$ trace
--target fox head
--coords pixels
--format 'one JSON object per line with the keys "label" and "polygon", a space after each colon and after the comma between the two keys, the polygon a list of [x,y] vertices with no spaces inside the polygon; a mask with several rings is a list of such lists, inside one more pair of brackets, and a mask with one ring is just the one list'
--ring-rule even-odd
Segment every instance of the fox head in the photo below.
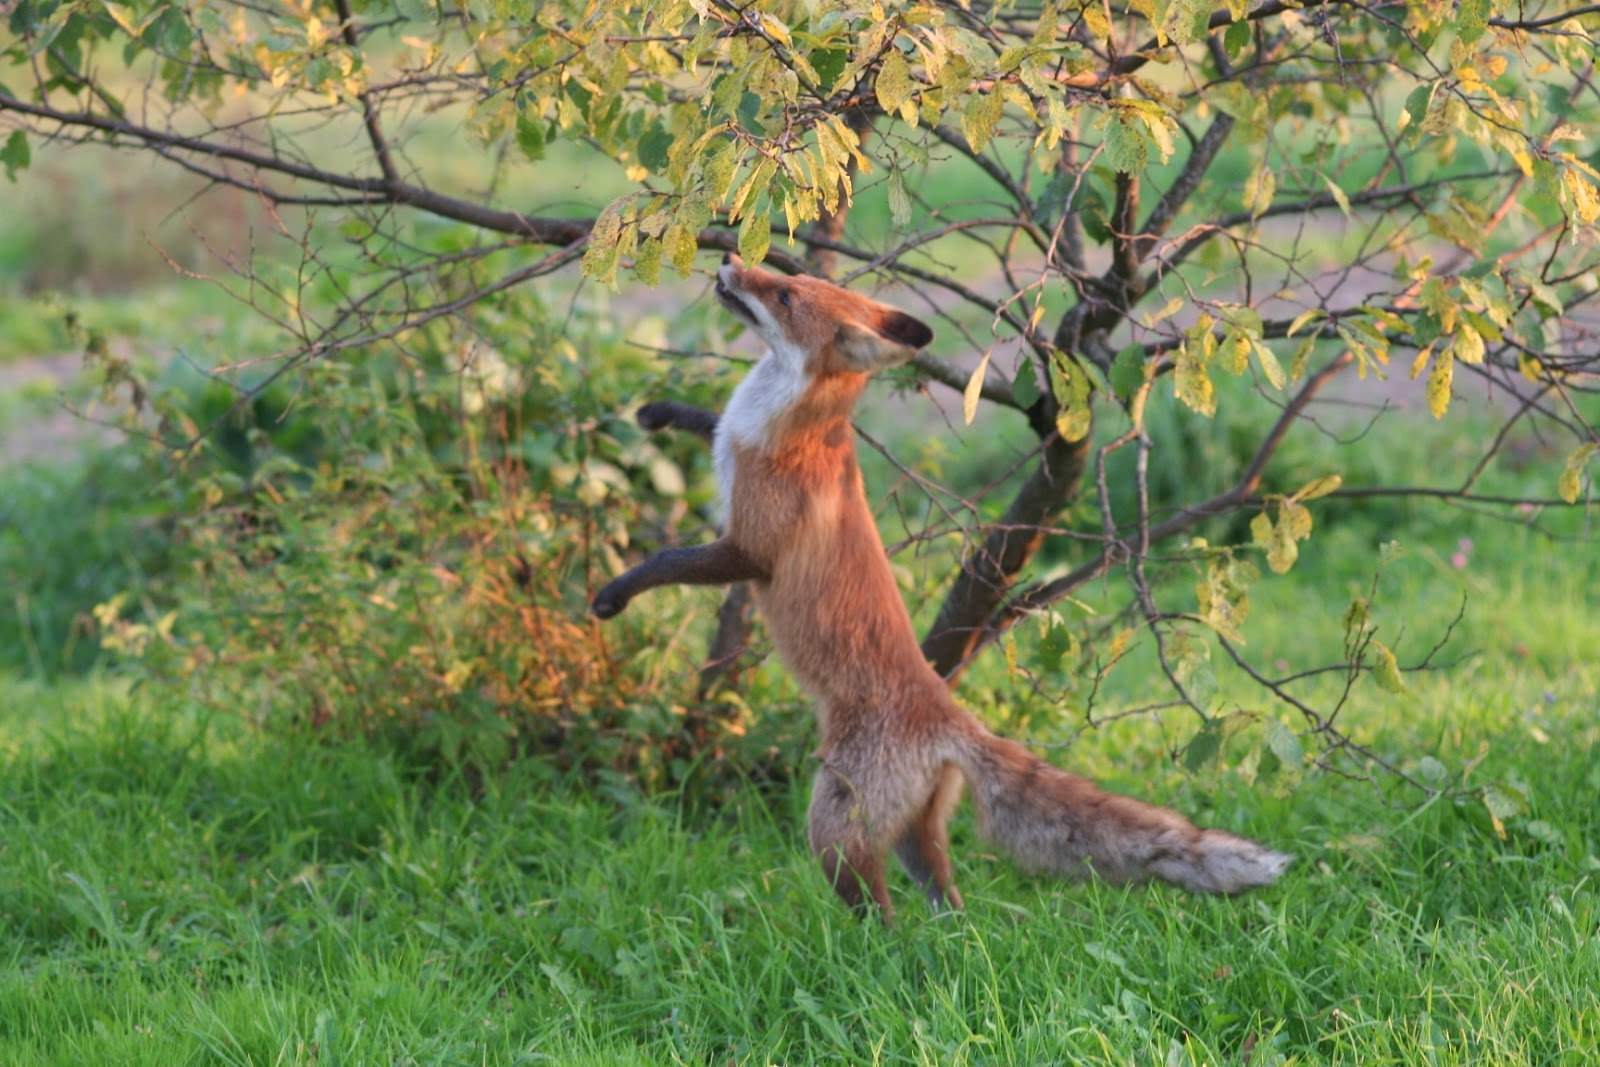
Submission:
{"label": "fox head", "polygon": [[753,328],[774,354],[796,364],[793,369],[812,377],[838,373],[869,374],[904,363],[932,340],[933,332],[925,323],[903,312],[818,278],[802,276],[789,277],[745,265],[739,257],[729,252],[719,270],[714,288],[721,303]]}

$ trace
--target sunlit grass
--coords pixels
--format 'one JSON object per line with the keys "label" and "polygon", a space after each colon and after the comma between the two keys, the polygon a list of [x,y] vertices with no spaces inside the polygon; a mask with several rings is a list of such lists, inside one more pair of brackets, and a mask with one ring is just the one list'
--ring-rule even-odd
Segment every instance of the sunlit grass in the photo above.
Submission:
{"label": "sunlit grass", "polygon": [[[1431,756],[1454,787],[1509,783],[1527,799],[1499,836],[1478,797],[1432,799],[1392,780],[1353,782],[1329,774],[1248,784],[1236,756],[1191,775],[1168,758],[1192,728],[1179,716],[1084,733],[1055,760],[1297,853],[1281,885],[1237,901],[1022,878],[958,823],[956,849],[967,915],[934,917],[898,878],[899,926],[857,922],[836,904],[803,848],[804,788],[738,793],[720,815],[687,812],[672,799],[586,791],[530,761],[487,779],[477,795],[458,779],[430,780],[384,749],[313,746],[253,733],[232,717],[197,718],[177,692],[127,693],[106,681],[3,683],[0,708],[0,1059],[9,1064],[80,1063],[698,1062],[1095,1063],[1582,1063],[1600,1040],[1600,863],[1593,819],[1600,671],[1588,655],[1600,633],[1586,602],[1594,561],[1563,570],[1532,535],[1477,523],[1468,568],[1459,571],[1426,534],[1385,575],[1404,661],[1472,594],[1456,647],[1478,654],[1449,672],[1413,676],[1403,697],[1360,684],[1344,725],[1404,767]],[[1360,582],[1370,563],[1364,541],[1331,531],[1292,578],[1262,584],[1250,629],[1253,654],[1296,658],[1337,646],[1338,632],[1307,591]],[[1015,685],[991,662],[965,688],[982,705]],[[1109,699],[1141,691],[1139,659],[1129,658]],[[1069,737],[1067,722],[1035,721],[1037,738]]]}

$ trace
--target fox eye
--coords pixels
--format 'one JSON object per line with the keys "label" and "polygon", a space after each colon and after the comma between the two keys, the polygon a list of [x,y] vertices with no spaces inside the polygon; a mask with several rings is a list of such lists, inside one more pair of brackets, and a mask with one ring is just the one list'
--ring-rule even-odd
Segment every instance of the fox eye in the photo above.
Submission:
{"label": "fox eye", "polygon": [[781,305],[787,308],[791,303],[790,291],[786,289],[781,289],[778,293],[778,300]]}

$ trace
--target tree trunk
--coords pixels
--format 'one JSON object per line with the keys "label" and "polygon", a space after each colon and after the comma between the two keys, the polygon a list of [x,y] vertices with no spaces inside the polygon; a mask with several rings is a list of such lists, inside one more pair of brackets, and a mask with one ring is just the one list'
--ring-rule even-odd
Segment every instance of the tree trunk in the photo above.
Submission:
{"label": "tree trunk", "polygon": [[1014,578],[1035,554],[1045,537],[1043,529],[1075,495],[1086,467],[1089,450],[1089,436],[1071,444],[1052,434],[1039,461],[997,525],[993,527],[965,561],[921,647],[924,655],[939,673],[953,683],[959,675]]}

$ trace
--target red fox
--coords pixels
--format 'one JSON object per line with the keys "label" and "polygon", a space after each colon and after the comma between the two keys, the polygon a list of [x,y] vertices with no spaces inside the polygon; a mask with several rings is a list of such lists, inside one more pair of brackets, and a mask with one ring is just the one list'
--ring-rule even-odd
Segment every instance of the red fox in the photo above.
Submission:
{"label": "red fox", "polygon": [[638,418],[647,429],[677,426],[711,439],[725,520],[725,534],[706,546],[663,550],[604,586],[591,605],[595,615],[609,619],[646,589],[672,583],[717,584],[750,581],[782,660],[817,702],[821,741],[809,816],[810,842],[836,892],[857,908],[868,891],[886,921],[893,918],[884,861],[890,846],[936,907],[962,908],[949,857],[947,822],[967,783],[974,793],[981,831],[1031,869],[1124,882],[1160,878],[1195,891],[1233,893],[1273,882],[1292,858],[1226,832],[1198,828],[1174,812],[1104,791],[1035,757],[1017,743],[995,736],[954,700],[945,682],[923,658],[864,493],[849,417],[871,374],[904,363],[933,338],[931,328],[907,314],[819,279],[782,276],[745,265],[729,254],[714,283],[718,299],[763,339],[769,350],[738,386],[723,416],[671,402],[645,405]]}

